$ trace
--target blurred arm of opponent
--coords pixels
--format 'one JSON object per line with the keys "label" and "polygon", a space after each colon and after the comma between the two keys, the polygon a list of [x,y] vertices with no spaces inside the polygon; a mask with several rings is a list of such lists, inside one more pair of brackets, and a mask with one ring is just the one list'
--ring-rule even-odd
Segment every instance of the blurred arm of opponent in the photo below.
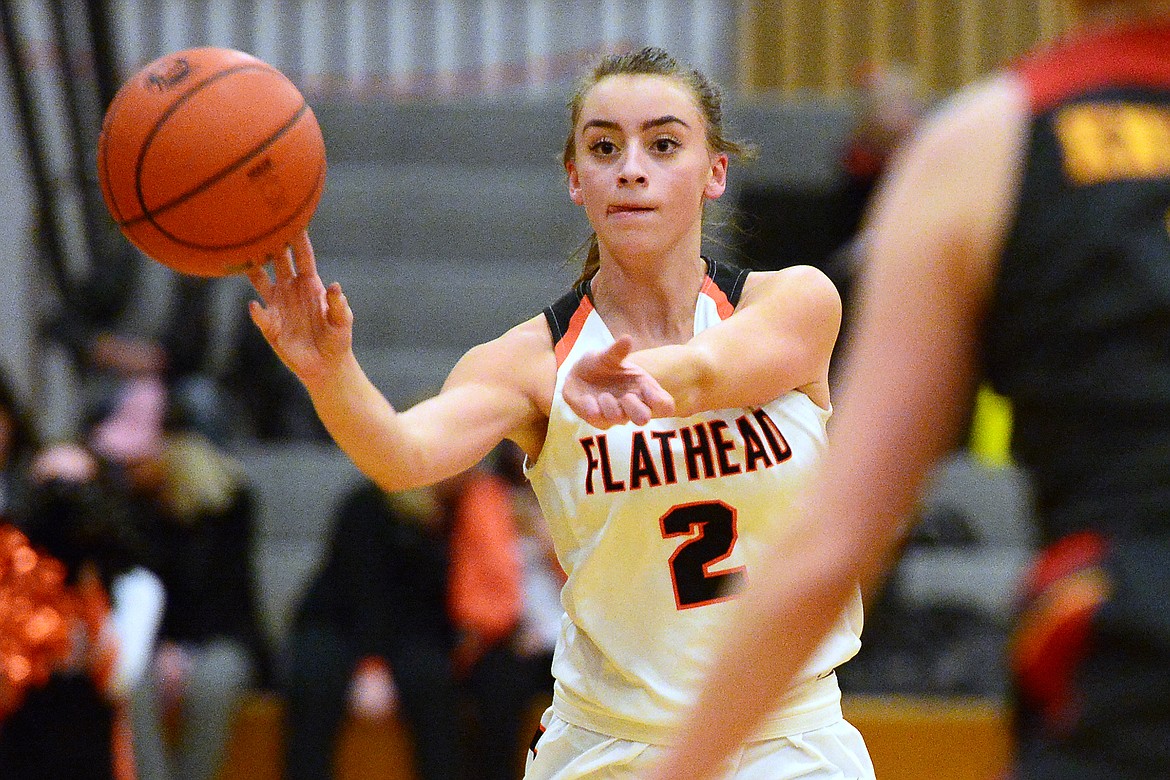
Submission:
{"label": "blurred arm of opponent", "polygon": [[927,471],[956,441],[975,382],[980,326],[1014,201],[1022,160],[1027,111],[1022,89],[1007,78],[962,93],[932,121],[896,162],[868,218],[860,319],[843,375],[846,383],[822,473],[802,499],[800,517],[760,570],[767,572],[736,606],[740,610],[694,708],[682,726],[668,755],[646,780],[712,778],[723,760],[749,737],[832,626],[858,583],[869,588],[879,579],[897,543]]}

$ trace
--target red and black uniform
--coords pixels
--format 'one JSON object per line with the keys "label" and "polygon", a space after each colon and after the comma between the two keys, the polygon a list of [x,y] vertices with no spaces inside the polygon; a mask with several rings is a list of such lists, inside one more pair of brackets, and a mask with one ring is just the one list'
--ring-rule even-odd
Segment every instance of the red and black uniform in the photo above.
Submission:
{"label": "red and black uniform", "polygon": [[1041,534],[1047,546],[1029,577],[1013,655],[1020,698],[1020,776],[1027,778],[1170,777],[1170,21],[1153,24],[1120,26],[1063,40],[1021,62],[1016,72],[1029,93],[1032,115],[1015,222],[1009,234],[985,333],[985,369],[995,389],[1011,398],[1014,410],[1013,454],[1034,480]]}

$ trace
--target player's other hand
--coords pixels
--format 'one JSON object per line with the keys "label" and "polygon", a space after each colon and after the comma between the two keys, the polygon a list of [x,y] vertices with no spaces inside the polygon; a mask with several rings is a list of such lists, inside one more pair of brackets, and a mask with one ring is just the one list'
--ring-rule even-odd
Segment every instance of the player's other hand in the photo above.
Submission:
{"label": "player's other hand", "polygon": [[325,376],[352,352],[353,314],[339,284],[335,282],[325,288],[318,274],[312,247],[307,232],[302,232],[285,253],[271,259],[272,275],[265,266],[250,267],[248,277],[261,299],[250,303],[251,318],[286,366],[304,382],[310,383]]}
{"label": "player's other hand", "polygon": [[589,424],[602,429],[629,422],[642,426],[653,418],[673,415],[675,407],[674,400],[649,373],[628,358],[632,350],[632,339],[628,336],[622,336],[606,349],[585,355],[570,369],[563,387],[563,397],[571,409]]}

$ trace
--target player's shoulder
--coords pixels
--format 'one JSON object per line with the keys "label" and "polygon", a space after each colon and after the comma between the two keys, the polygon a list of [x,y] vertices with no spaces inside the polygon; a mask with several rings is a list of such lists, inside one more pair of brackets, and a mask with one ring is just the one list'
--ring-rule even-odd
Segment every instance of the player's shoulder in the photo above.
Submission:
{"label": "player's shoulder", "polygon": [[473,347],[466,352],[457,364],[454,372],[461,376],[475,375],[481,381],[490,381],[496,384],[512,386],[531,396],[551,395],[551,386],[555,383],[556,365],[547,323],[542,315],[537,315],[514,326],[496,338]]}
{"label": "player's shoulder", "polygon": [[922,240],[950,241],[956,235],[978,236],[988,249],[996,242],[1010,216],[1025,159],[1031,119],[1027,91],[1015,73],[1006,72],[963,89],[937,108],[915,135],[894,157],[877,211],[888,212],[899,225],[916,225]]}
{"label": "player's shoulder", "polygon": [[812,306],[840,308],[840,296],[835,284],[820,268],[805,264],[798,264],[776,270],[751,272],[746,279],[741,303],[747,304],[765,300],[774,301],[781,305],[789,305],[798,301]]}
{"label": "player's shoulder", "polygon": [[[463,354],[446,379],[444,389],[464,385],[476,385],[516,397],[525,397],[537,415],[547,418],[555,385],[557,368],[548,328],[543,316],[538,315],[514,326],[496,338],[476,345]],[[534,426],[541,421],[532,419]]]}
{"label": "player's shoulder", "polygon": [[548,323],[542,314],[530,318],[512,327],[496,338],[473,347],[465,354],[464,359],[495,362],[505,366],[514,365],[519,361],[538,362],[545,358],[551,359],[553,355]]}
{"label": "player's shoulder", "polygon": [[780,269],[763,271],[753,271],[748,275],[745,287],[745,292],[748,287],[765,286],[790,286],[812,288],[818,288],[824,290],[833,289],[833,284],[828,276],[818,267],[808,264],[794,264]]}

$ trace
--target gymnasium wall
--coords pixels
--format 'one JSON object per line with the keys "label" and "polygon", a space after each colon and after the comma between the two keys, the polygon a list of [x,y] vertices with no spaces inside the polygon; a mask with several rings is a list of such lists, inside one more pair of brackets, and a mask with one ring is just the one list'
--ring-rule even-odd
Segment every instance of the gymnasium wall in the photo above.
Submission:
{"label": "gymnasium wall", "polygon": [[341,93],[367,99],[440,99],[559,94],[586,60],[598,52],[648,44],[661,45],[724,81],[734,76],[737,23],[741,2],[734,0],[390,0],[246,0],[239,3],[189,0],[117,0],[111,5],[119,21],[116,42],[127,73],[159,54],[203,41],[244,49],[277,66],[313,95]]}
{"label": "gymnasium wall", "polygon": [[1057,36],[1071,23],[1069,4],[1061,0],[820,0],[762,0],[741,4],[741,38],[738,79],[741,91],[752,93],[779,93],[789,98],[804,94],[843,96],[852,88],[854,75],[869,63],[901,63],[911,68],[929,92],[941,96],[993,70],[1041,41]]}

